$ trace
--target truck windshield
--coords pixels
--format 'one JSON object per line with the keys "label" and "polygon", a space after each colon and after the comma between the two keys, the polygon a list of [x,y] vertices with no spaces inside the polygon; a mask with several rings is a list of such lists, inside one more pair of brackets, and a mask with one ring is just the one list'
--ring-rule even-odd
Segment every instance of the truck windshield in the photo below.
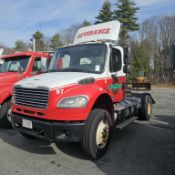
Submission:
{"label": "truck windshield", "polygon": [[21,66],[23,69],[23,71],[25,71],[27,67],[29,60],[30,56],[19,56],[17,57],[12,57],[6,58],[2,58],[2,62],[3,62],[0,69],[0,72],[18,72],[18,68]]}
{"label": "truck windshield", "polygon": [[60,48],[56,51],[52,59],[49,70],[51,72],[62,72],[66,71],[73,72],[81,72],[98,73],[102,73],[104,69],[105,60],[106,56],[106,52],[107,48],[105,44],[87,44],[85,45],[79,45]]}

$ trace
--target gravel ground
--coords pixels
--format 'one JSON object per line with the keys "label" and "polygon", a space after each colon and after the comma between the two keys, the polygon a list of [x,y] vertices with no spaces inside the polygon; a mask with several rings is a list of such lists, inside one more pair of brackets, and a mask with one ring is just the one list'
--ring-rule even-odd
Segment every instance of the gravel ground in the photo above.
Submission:
{"label": "gravel ground", "polygon": [[102,174],[111,175],[175,175],[175,89],[171,88],[154,88],[151,92],[157,103],[154,107],[154,117],[148,122],[136,121],[121,131],[116,131],[113,136],[109,151],[107,153],[104,157],[97,161],[88,160],[81,151],[79,144],[65,144],[61,143],[57,144],[49,144],[43,141],[35,139],[29,140],[12,130],[0,128],[0,175],[68,175],[104,175]]}

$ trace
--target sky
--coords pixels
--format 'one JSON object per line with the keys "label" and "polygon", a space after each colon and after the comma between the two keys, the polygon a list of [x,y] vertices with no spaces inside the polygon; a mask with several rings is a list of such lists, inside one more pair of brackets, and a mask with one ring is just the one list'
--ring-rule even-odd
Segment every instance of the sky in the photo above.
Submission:
{"label": "sky", "polygon": [[[46,36],[51,37],[56,33],[62,31],[71,25],[80,23],[85,20],[87,20],[93,23],[101,8],[104,0],[34,0],[0,0],[0,44],[3,44],[9,47],[13,47],[16,40],[20,39],[26,42],[30,42],[32,35],[38,30],[42,32]],[[146,19],[152,16],[175,15],[175,0],[135,0],[136,4],[140,9],[137,15],[140,23]],[[117,0],[109,0],[113,4],[117,2]]]}

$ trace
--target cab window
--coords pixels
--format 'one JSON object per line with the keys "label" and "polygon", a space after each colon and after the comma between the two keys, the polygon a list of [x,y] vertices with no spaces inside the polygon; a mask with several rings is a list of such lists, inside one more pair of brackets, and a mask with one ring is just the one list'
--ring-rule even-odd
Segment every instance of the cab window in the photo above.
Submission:
{"label": "cab window", "polygon": [[35,60],[32,71],[35,72],[41,72],[41,58],[37,57],[39,58],[35,58]]}
{"label": "cab window", "polygon": [[110,62],[110,72],[115,72],[120,71],[122,67],[122,63],[121,54],[119,50],[112,48],[112,50]]}
{"label": "cab window", "polygon": [[49,71],[56,71],[60,72],[69,71],[79,72],[98,73],[102,73],[104,69],[105,60],[106,58],[106,54],[107,48],[105,44],[83,44],[85,45],[68,46],[70,47],[59,48],[55,53],[52,59],[50,66]]}
{"label": "cab window", "polygon": [[60,69],[68,68],[70,64],[70,56],[67,54],[63,54],[62,57],[60,57],[58,58],[55,66]]}
{"label": "cab window", "polygon": [[14,56],[16,57],[2,58],[2,62],[3,60],[1,67],[0,72],[18,72],[18,68],[21,66],[24,72],[25,70],[26,72],[27,67],[30,57],[31,56]]}
{"label": "cab window", "polygon": [[51,60],[45,57],[39,58],[41,57],[37,57],[36,59],[35,57],[35,60],[32,71],[35,72],[41,72],[42,73],[47,71],[50,61]]}

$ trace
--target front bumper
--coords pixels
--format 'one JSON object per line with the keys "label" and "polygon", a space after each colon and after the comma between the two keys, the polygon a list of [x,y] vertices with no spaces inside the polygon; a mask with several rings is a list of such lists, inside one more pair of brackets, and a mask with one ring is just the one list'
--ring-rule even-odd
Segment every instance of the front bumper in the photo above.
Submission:
{"label": "front bumper", "polygon": [[[60,141],[61,142],[79,142],[81,138],[83,131],[85,123],[83,122],[62,122],[52,121],[42,120],[30,117],[24,116],[26,115],[21,115],[14,113],[12,113],[12,124],[15,129],[20,132],[39,138],[52,142]],[[32,129],[28,129],[22,126],[22,120],[25,119],[32,121]]]}

